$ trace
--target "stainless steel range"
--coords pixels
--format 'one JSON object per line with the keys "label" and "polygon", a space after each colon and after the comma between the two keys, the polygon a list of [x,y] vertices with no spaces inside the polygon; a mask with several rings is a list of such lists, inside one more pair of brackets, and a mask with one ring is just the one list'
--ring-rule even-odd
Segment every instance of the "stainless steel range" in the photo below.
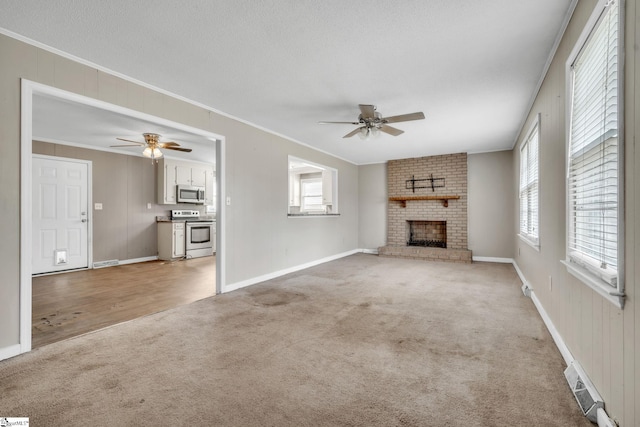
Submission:
{"label": "stainless steel range", "polygon": [[216,221],[210,218],[201,218],[198,210],[171,210],[171,216],[173,220],[186,220],[185,239],[186,259],[213,255],[216,249]]}

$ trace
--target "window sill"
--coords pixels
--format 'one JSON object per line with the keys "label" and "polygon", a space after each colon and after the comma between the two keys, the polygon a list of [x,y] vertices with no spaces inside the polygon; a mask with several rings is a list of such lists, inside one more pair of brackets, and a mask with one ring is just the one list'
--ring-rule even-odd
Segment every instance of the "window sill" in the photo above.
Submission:
{"label": "window sill", "polygon": [[579,266],[567,260],[562,260],[561,263],[564,264],[570,274],[585,284],[598,293],[598,294],[618,308],[623,309],[624,307],[624,303],[625,295],[619,293],[617,288],[614,288],[592,274],[586,269]]}
{"label": "window sill", "polygon": [[537,251],[540,252],[540,246],[538,241],[534,241],[525,235],[521,234],[518,234],[518,237],[525,243],[530,246]]}

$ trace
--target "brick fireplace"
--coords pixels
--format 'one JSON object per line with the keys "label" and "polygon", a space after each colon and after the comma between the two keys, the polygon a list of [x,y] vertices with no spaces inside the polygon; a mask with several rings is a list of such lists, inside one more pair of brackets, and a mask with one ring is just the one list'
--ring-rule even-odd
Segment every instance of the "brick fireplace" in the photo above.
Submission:
{"label": "brick fireplace", "polygon": [[382,256],[400,257],[457,262],[471,262],[471,253],[468,249],[467,230],[467,153],[454,154],[388,161],[387,167],[388,189],[387,245],[378,249]]}

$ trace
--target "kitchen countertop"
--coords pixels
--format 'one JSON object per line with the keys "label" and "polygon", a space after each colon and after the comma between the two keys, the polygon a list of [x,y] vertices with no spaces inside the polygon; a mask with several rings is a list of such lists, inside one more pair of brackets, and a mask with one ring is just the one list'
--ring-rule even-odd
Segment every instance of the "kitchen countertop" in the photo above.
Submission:
{"label": "kitchen countertop", "polygon": [[156,222],[165,222],[172,223],[187,222],[183,219],[176,219],[174,220],[169,217],[158,217],[160,216],[156,217]]}

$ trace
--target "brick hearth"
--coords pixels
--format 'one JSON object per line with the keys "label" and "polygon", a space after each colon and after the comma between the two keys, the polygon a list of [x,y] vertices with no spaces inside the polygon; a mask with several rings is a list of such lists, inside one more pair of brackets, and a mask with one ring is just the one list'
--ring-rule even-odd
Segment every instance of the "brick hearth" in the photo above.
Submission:
{"label": "brick hearth", "polygon": [[379,256],[417,259],[421,260],[442,261],[461,263],[470,263],[472,260],[472,252],[467,249],[450,249],[423,247],[407,246],[385,246],[378,248]]}

